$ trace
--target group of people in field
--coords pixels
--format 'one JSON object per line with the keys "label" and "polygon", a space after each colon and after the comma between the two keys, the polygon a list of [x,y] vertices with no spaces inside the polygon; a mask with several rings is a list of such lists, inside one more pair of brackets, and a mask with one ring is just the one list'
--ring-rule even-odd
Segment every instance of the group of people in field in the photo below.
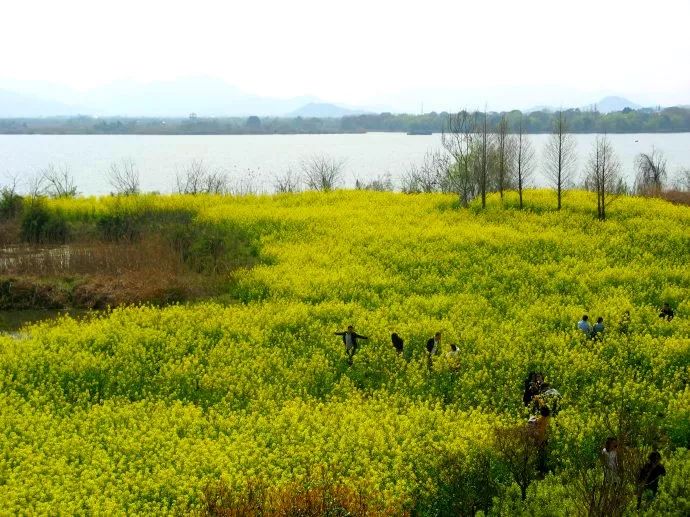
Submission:
{"label": "group of people in field", "polygon": [[[345,346],[345,350],[348,361],[348,364],[352,364],[354,355],[358,348],[358,340],[368,340],[368,337],[356,333],[352,325],[350,325],[345,332],[336,332],[335,336],[341,336]],[[430,361],[433,356],[441,354],[441,344],[442,332],[436,332],[433,337],[429,338],[426,343],[426,350]],[[391,340],[393,347],[398,354],[402,354],[404,349],[404,340],[396,333],[391,333]],[[451,343],[446,356],[450,358],[458,357],[460,352],[456,343]]]}
{"label": "group of people in field", "polygon": [[[530,437],[537,449],[537,470],[542,477],[548,472],[547,457],[548,435],[551,418],[557,415],[560,406],[561,394],[547,382],[541,372],[530,372],[524,384],[523,402],[526,408],[530,408],[530,415],[527,423]],[[659,480],[666,472],[661,462],[661,455],[657,450],[649,454],[647,463],[641,468],[638,477],[638,509],[641,504],[643,493],[650,490],[654,497],[657,493]],[[618,457],[618,442],[615,437],[608,438],[600,456],[606,480],[617,484],[621,479]],[[335,335],[342,337],[348,362],[352,366],[354,356],[358,348],[358,342],[369,338],[355,332],[354,328],[351,324],[345,332],[336,332]],[[577,324],[577,328],[587,337],[595,340],[602,339],[606,330],[603,317],[598,317],[594,325],[590,324],[588,315],[586,313]],[[432,364],[432,357],[442,353],[442,332],[437,332],[425,343],[430,368]],[[630,325],[630,311],[625,311],[620,320],[618,329],[619,333],[628,334]],[[671,322],[676,314],[668,303],[664,303],[658,316]],[[391,340],[393,347],[398,354],[402,354],[404,349],[404,340],[396,333],[392,333]],[[451,359],[459,356],[460,352],[456,344],[451,343],[445,357]]]}
{"label": "group of people in field", "polygon": [[[605,330],[604,320],[603,317],[598,317],[595,324],[591,326],[588,314],[584,314],[581,319],[577,324],[577,328],[588,337],[595,340],[603,337]],[[626,310],[623,314],[619,323],[618,332],[628,334],[630,323],[630,311]],[[668,303],[664,303],[659,313],[659,317],[667,321],[672,321],[675,316],[675,313]]]}
{"label": "group of people in field", "polygon": [[[661,461],[661,454],[657,451],[651,451],[648,456],[646,463],[641,467],[637,476],[637,509],[641,507],[643,497],[645,492],[650,491],[653,498],[657,494],[659,481],[662,476],[666,475],[666,471]],[[615,486],[621,482],[622,478],[621,466],[619,460],[619,444],[617,438],[612,436],[607,439],[604,447],[601,452],[600,457],[604,471],[604,479],[609,483]]]}
{"label": "group of people in field", "polygon": [[[356,333],[353,326],[349,325],[346,331],[334,333],[337,336],[341,336],[344,344],[348,363],[352,364],[353,358],[358,348],[358,340],[368,340],[368,337]],[[594,326],[590,323],[588,314],[584,314],[581,319],[577,324],[577,328],[588,337],[592,339],[602,339],[606,330],[603,317],[598,317]],[[429,338],[426,343],[426,350],[430,358],[441,353],[441,344],[442,332],[436,332],[433,337]],[[630,311],[626,310],[623,314],[619,323],[619,333],[628,333],[630,324]],[[404,340],[396,333],[391,333],[391,340],[393,347],[398,354],[402,354],[404,349]],[[672,321],[675,315],[673,310],[668,303],[664,303],[658,316],[668,321]],[[451,343],[446,357],[454,357],[459,355],[459,350],[456,343]]]}

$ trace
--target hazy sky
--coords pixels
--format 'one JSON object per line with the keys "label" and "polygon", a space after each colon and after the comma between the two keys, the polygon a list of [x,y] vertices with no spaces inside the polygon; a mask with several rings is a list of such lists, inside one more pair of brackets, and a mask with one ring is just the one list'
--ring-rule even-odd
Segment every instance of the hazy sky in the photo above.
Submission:
{"label": "hazy sky", "polygon": [[599,0],[558,1],[426,0],[417,2],[366,0],[207,1],[95,0],[2,0],[0,39],[0,80],[43,80],[85,89],[120,80],[148,81],[193,76],[214,76],[251,93],[283,97],[310,94],[331,101],[353,104],[381,104],[404,110],[423,101],[427,109],[442,108],[447,104],[484,105],[497,109],[545,104],[574,104],[587,102],[607,93],[619,94],[641,103],[690,103],[690,0],[619,1]]}

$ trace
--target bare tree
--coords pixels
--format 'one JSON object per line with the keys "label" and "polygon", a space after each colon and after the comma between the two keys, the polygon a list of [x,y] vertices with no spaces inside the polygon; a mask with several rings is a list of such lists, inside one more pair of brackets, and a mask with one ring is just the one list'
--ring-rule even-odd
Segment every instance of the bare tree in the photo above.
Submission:
{"label": "bare tree", "polygon": [[283,174],[275,177],[273,186],[276,193],[294,193],[300,191],[300,179],[298,175],[294,173],[292,169],[288,168]]}
{"label": "bare tree", "polygon": [[504,191],[510,187],[513,169],[513,156],[514,146],[512,137],[509,132],[509,124],[505,113],[501,118],[497,125],[495,135],[495,153],[496,187],[500,194],[501,201],[504,197]]}
{"label": "bare tree", "polygon": [[650,153],[641,153],[636,156],[635,161],[636,176],[635,181],[635,192],[642,195],[657,196],[662,192],[667,178],[667,161],[663,153],[653,147]]}
{"label": "bare tree", "polygon": [[449,163],[448,156],[441,151],[436,150],[426,152],[422,162],[419,164],[411,164],[403,178],[403,191],[409,193],[423,193],[438,192],[442,190],[442,187]]}
{"label": "bare tree", "polygon": [[29,197],[32,201],[42,196],[46,196],[46,190],[45,179],[42,173],[39,172],[29,177],[27,181],[27,192]]}
{"label": "bare tree", "polygon": [[[220,169],[216,169],[207,173],[202,184],[204,193],[213,194],[225,194],[230,191],[229,182],[227,173]],[[240,181],[239,185],[243,194],[253,193],[252,179],[247,179],[246,177],[241,180]]]}
{"label": "bare tree", "polygon": [[573,471],[574,475],[572,487],[573,499],[579,515],[598,516],[605,517],[626,515],[626,509],[634,499],[638,482],[638,475],[644,463],[644,451],[627,446],[628,438],[623,433],[620,437],[620,444],[617,451],[617,470],[612,474],[609,466],[605,464],[603,458],[599,458],[603,465],[597,466],[591,463],[591,456],[586,454],[576,459]]}
{"label": "bare tree", "polygon": [[526,499],[528,486],[538,477],[538,463],[539,447],[534,438],[534,434],[530,428],[525,425],[514,427],[504,427],[495,429],[494,444],[499,454],[521,491],[522,499]]}
{"label": "bare tree", "polygon": [[472,116],[464,110],[456,114],[449,114],[443,127],[442,136],[442,145],[453,159],[453,163],[447,169],[447,178],[448,190],[458,194],[463,207],[466,207],[476,194],[477,190],[476,181],[473,174],[473,162],[476,158],[476,153],[474,147],[475,136],[474,131],[476,124]]}
{"label": "bare tree", "polygon": [[190,194],[195,195],[203,192],[204,179],[207,173],[206,167],[202,160],[193,159],[182,171],[177,173],[176,177],[177,191],[182,194]]}
{"label": "bare tree", "polygon": [[676,175],[673,183],[673,187],[678,190],[682,192],[690,192],[690,168],[686,168],[678,171]]}
{"label": "bare tree", "polygon": [[247,169],[243,174],[230,185],[225,174],[220,171],[210,174],[209,179],[207,183],[209,187],[219,189],[218,191],[210,191],[213,193],[229,193],[236,196],[255,195],[259,193],[258,180],[258,172],[252,169]]}
{"label": "bare tree", "polygon": [[447,155],[440,150],[426,151],[422,164],[411,164],[402,179],[402,191],[408,193],[428,193],[441,191],[450,163]]}
{"label": "bare tree", "polygon": [[183,194],[188,194],[193,195],[206,193],[207,194],[224,194],[228,192],[229,188],[229,181],[226,173],[220,170],[210,171],[202,160],[198,159],[194,159],[181,171],[177,174],[176,178],[177,192]]}
{"label": "bare tree", "polygon": [[302,173],[307,187],[314,190],[327,191],[333,190],[339,183],[341,179],[345,161],[341,159],[337,159],[323,154],[318,154],[302,159],[301,164]]}
{"label": "bare tree", "polygon": [[562,206],[562,198],[563,192],[570,184],[572,180],[576,165],[576,142],[573,136],[569,131],[566,116],[563,111],[559,111],[555,115],[552,132],[546,146],[544,154],[544,165],[546,175],[552,185],[557,191],[557,196],[558,200],[557,209],[560,210]]}
{"label": "bare tree", "polygon": [[486,107],[475,131],[478,135],[477,147],[478,151],[477,161],[475,161],[478,187],[481,196],[482,208],[486,208],[486,199],[488,182],[490,170],[490,166],[492,139],[488,129],[488,116]]}
{"label": "bare tree", "polygon": [[64,198],[75,197],[78,193],[74,178],[70,171],[69,167],[65,165],[59,168],[52,164],[50,164],[40,172],[41,174],[45,192],[51,197],[58,198]]}
{"label": "bare tree", "polygon": [[12,174],[8,173],[4,175],[6,179],[3,183],[1,191],[6,192],[12,195],[19,195],[19,187],[20,183],[18,174]]}
{"label": "bare tree", "polygon": [[606,220],[606,208],[613,201],[621,183],[621,164],[617,157],[610,141],[606,135],[597,135],[587,163],[587,183],[597,193],[597,210],[599,220]]}
{"label": "bare tree", "polygon": [[521,113],[518,126],[518,130],[516,135],[515,148],[515,169],[518,193],[519,195],[519,208],[523,209],[523,191],[533,172],[535,152],[531,142],[528,136],[524,133],[523,118]]}
{"label": "bare tree", "polygon": [[390,191],[394,190],[392,179],[390,173],[385,173],[387,174],[380,175],[373,179],[365,183],[358,180],[356,182],[356,190],[365,190],[383,192]]}
{"label": "bare tree", "polygon": [[108,179],[116,194],[125,195],[134,195],[140,193],[140,177],[139,172],[133,160],[129,159],[123,159],[119,162],[115,162],[111,164],[108,173]]}

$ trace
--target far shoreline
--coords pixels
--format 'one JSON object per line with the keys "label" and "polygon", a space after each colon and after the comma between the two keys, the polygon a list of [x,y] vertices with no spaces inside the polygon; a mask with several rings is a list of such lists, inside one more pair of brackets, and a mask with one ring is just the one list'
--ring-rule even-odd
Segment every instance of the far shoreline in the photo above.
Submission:
{"label": "far shoreline", "polygon": [[[441,131],[435,131],[428,134],[410,134],[404,131],[348,131],[338,132],[334,131],[326,132],[275,132],[267,133],[245,132],[227,132],[223,133],[203,132],[152,132],[130,133],[126,132],[114,133],[83,132],[6,132],[0,130],[0,136],[256,136],[269,137],[273,136],[344,135],[389,134],[398,134],[413,137],[442,135]],[[690,133],[690,128],[680,130],[658,131],[573,131],[569,132],[578,135],[599,135],[603,134],[616,135],[631,135],[686,134]],[[526,132],[525,135],[543,135],[550,134],[549,130],[537,132]]]}

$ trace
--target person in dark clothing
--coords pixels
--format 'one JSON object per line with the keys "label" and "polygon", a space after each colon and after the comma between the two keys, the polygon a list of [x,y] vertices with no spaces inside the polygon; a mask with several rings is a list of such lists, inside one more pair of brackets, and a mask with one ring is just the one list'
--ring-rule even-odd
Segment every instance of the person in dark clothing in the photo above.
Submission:
{"label": "person in dark clothing", "polygon": [[602,339],[605,329],[603,317],[598,317],[596,324],[592,328],[591,335],[592,339]]}
{"label": "person in dark clothing", "polygon": [[525,406],[529,406],[535,394],[533,390],[533,384],[536,374],[535,372],[530,372],[527,378],[524,383],[524,387],[523,402]]}
{"label": "person in dark clothing", "polygon": [[534,397],[538,395],[543,391],[544,387],[544,383],[543,374],[536,372],[530,372],[525,382],[525,390],[523,396],[523,402],[525,406],[529,406],[529,404],[533,401]]}
{"label": "person in dark clothing", "polygon": [[664,303],[664,304],[659,315],[659,317],[667,320],[668,321],[672,321],[675,315],[673,310],[670,306],[669,303]]}
{"label": "person in dark clothing", "polygon": [[399,337],[397,333],[392,333],[391,338],[393,346],[398,354],[401,354],[403,351],[404,341],[403,339]]}
{"label": "person in dark clothing", "polygon": [[654,451],[649,454],[647,463],[641,468],[638,478],[638,502],[637,507],[640,508],[643,494],[646,490],[651,490],[653,497],[657,495],[659,479],[666,474],[664,466],[660,463],[661,459],[660,452]]}
{"label": "person in dark clothing", "polygon": [[439,353],[441,341],[441,332],[437,332],[434,336],[427,341],[426,346],[427,351],[429,354],[431,356]]}
{"label": "person in dark clothing", "polygon": [[335,335],[342,336],[342,339],[345,346],[346,355],[348,356],[348,362],[351,366],[353,357],[358,348],[358,344],[357,340],[360,339],[367,340],[368,337],[357,334],[354,330],[353,326],[349,325],[346,332],[336,332]]}

